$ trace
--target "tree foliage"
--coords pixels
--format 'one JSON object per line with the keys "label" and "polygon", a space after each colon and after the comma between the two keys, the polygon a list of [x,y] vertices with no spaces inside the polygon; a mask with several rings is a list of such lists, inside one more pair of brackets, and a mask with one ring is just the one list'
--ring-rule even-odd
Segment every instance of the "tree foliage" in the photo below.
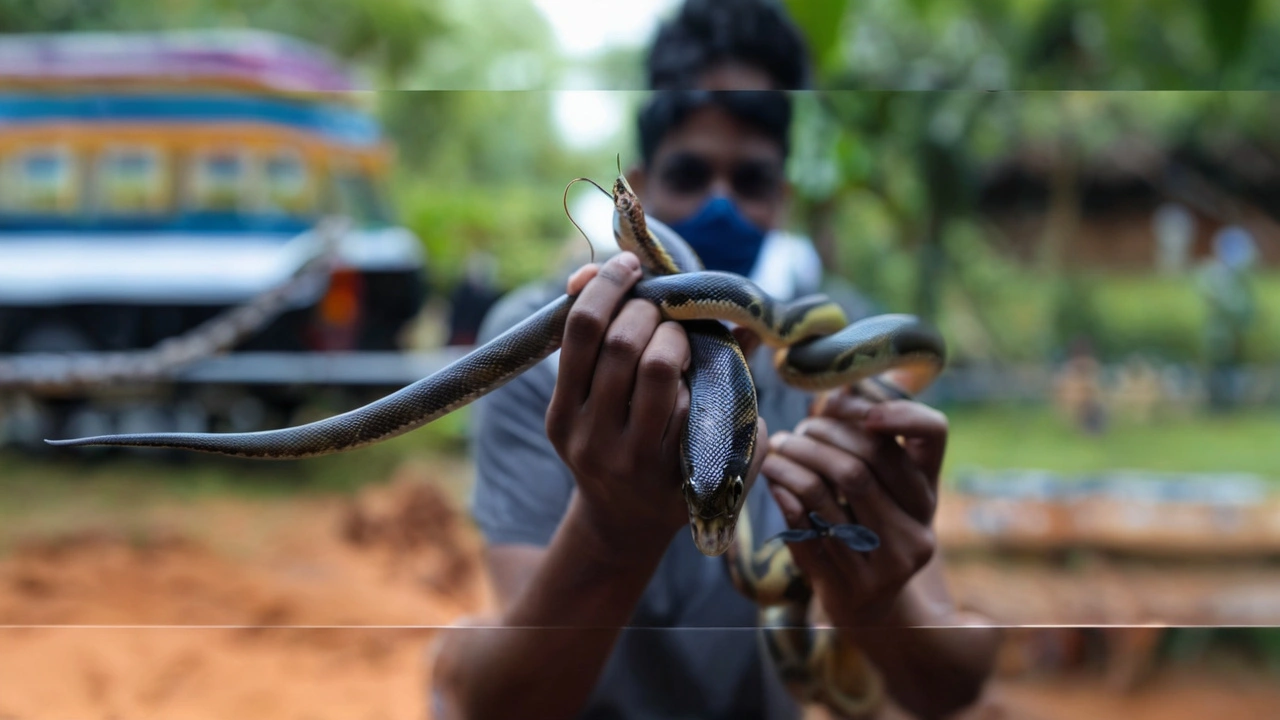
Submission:
{"label": "tree foliage", "polygon": [[417,60],[425,44],[449,30],[443,18],[422,0],[308,0],[302,3],[291,0],[175,0],[167,2],[148,0],[0,0],[0,33],[91,31],[147,31],[172,29],[253,27],[288,34],[317,44],[348,59],[366,64],[380,75],[394,80]]}
{"label": "tree foliage", "polygon": [[[1096,161],[1118,162],[1117,153],[1156,155],[1247,140],[1260,148],[1275,149],[1267,118],[1278,108],[1269,94],[1223,92],[1223,88],[1273,88],[1280,80],[1280,50],[1267,40],[1280,26],[1280,10],[1268,4],[1205,2],[1114,3],[1101,0],[787,0],[788,7],[806,33],[818,71],[820,89],[802,99],[793,174],[798,190],[797,219],[818,242],[830,265],[888,304],[958,326],[970,337],[987,337],[980,355],[1045,357],[1092,320],[1091,284],[1063,267],[1062,253],[1082,210],[1076,188],[1082,171]],[[1050,221],[1038,248],[1038,264],[1027,269],[1000,252],[998,238],[975,210],[976,192],[986,167],[1027,152],[1048,158],[1053,171],[1047,214]],[[904,261],[913,270],[903,279]]]}

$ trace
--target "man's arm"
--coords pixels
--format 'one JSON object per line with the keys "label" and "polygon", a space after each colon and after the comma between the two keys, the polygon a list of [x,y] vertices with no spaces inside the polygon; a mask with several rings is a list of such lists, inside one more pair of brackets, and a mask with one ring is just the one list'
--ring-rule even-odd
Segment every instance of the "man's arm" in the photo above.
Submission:
{"label": "man's arm", "polygon": [[545,718],[572,718],[587,700],[622,628],[627,622],[667,545],[654,543],[619,547],[612,538],[598,536],[576,496],[547,549],[524,546],[497,546],[491,551],[490,566],[503,603],[503,613],[494,627],[449,630],[443,638],[436,663],[435,684],[447,718],[506,718],[518,707],[522,716]]}
{"label": "man's arm", "polygon": [[[680,496],[679,436],[688,408],[688,391],[680,377],[688,365],[688,343],[678,324],[662,323],[653,304],[633,300],[616,309],[640,272],[635,257],[625,253],[605,263],[597,277],[579,275],[570,281],[570,293],[585,284],[567,323],[556,385],[546,416],[546,435],[572,474],[576,486],[564,516],[545,550],[525,545],[499,545],[490,551],[490,566],[503,606],[495,628],[447,631],[436,658],[435,684],[439,709],[445,717],[510,717],[514,708],[528,717],[565,718],[576,715],[588,698],[622,628],[627,623],[674,534],[687,523],[687,510]],[[539,477],[523,477],[522,482],[539,483]]]}
{"label": "man's arm", "polygon": [[879,627],[841,628],[842,641],[856,644],[881,672],[889,692],[901,706],[922,718],[946,717],[977,702],[991,672],[1000,640],[999,629],[987,626],[984,618],[958,610],[946,592],[940,559],[934,558],[904,588],[898,602]]}

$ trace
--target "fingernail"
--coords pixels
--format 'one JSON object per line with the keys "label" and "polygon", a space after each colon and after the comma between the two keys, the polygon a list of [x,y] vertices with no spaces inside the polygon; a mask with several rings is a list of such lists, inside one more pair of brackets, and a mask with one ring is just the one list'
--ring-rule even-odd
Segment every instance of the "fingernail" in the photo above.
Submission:
{"label": "fingernail", "polygon": [[640,262],[636,255],[628,251],[624,251],[618,255],[619,260],[618,261],[628,269],[634,271],[640,269]]}

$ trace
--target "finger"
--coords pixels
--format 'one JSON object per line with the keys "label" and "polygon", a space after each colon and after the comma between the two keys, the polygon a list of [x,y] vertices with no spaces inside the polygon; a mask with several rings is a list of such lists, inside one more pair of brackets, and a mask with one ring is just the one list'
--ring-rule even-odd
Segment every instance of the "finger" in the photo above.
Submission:
{"label": "finger", "polygon": [[687,335],[681,326],[674,322],[662,322],[656,329],[640,358],[636,374],[635,388],[631,398],[631,410],[628,422],[628,429],[644,437],[657,437],[666,427],[675,404],[683,372],[689,367],[690,353]]}
{"label": "finger", "polygon": [[665,460],[665,472],[674,477],[684,478],[683,464],[682,441],[691,403],[691,397],[689,387],[682,377],[678,383],[674,406],[667,420],[666,426],[662,436],[662,456]]}
{"label": "finger", "polygon": [[[770,486],[770,491],[776,503],[790,527],[808,527],[809,523],[803,502],[785,486],[775,484]],[[788,548],[801,571],[812,578],[828,560],[824,557],[823,544],[811,541],[787,543]]]}
{"label": "finger", "polygon": [[631,399],[636,389],[637,373],[640,361],[661,322],[661,317],[655,305],[648,301],[633,299],[626,303],[608,328],[601,346],[587,403],[597,421],[603,423],[605,430],[621,429],[629,420]]}
{"label": "finger", "polygon": [[553,398],[553,405],[565,404],[577,408],[585,402],[591,388],[591,381],[605,333],[624,296],[641,276],[639,260],[632,254],[624,252],[608,260],[582,290],[569,313],[566,323],[560,357],[557,383]]}
{"label": "finger", "polygon": [[580,268],[571,275],[567,281],[566,294],[573,296],[581,293],[586,284],[598,274],[600,267],[596,264],[589,264]]}
{"label": "finger", "polygon": [[861,424],[875,423],[877,432],[922,439],[937,438],[945,439],[948,432],[948,423],[945,415],[939,411],[916,401],[898,399],[882,401],[874,400],[843,390],[829,394],[821,409],[823,415],[857,422]]}
{"label": "finger", "polygon": [[901,436],[907,440],[905,447],[917,465],[935,485],[944,458],[949,429],[947,417],[938,410],[917,402],[899,400],[882,403],[868,411],[862,425],[869,431]]}
{"label": "finger", "polygon": [[[809,418],[801,422],[796,430],[803,430],[804,435],[857,460],[832,460],[835,470],[847,473],[849,477],[843,480],[842,491],[847,492],[846,485],[860,491],[861,483],[868,482],[877,485],[910,516],[924,523],[930,522],[936,509],[936,486],[904,449],[886,437],[871,435],[847,424],[830,418]],[[854,497],[845,495],[851,502]]]}
{"label": "finger", "polygon": [[809,527],[808,512],[814,512],[831,524],[849,522],[849,517],[837,501],[835,489],[812,466],[812,459],[791,450],[791,445],[801,439],[788,433],[776,433],[770,443],[771,451],[765,459],[762,471],[772,486],[781,486],[801,501],[803,508],[800,516],[787,516],[788,524],[793,527]]}

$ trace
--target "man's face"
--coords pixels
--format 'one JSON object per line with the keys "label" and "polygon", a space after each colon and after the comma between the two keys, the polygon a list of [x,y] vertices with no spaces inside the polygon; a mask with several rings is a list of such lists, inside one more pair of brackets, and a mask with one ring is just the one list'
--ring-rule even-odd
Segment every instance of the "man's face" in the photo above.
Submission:
{"label": "man's face", "polygon": [[647,213],[666,223],[675,223],[694,215],[714,193],[729,197],[752,223],[767,233],[781,222],[789,193],[785,178],[785,163],[781,147],[767,136],[716,107],[705,107],[696,111],[660,142],[649,169],[635,168],[628,173],[628,179],[639,196]]}

